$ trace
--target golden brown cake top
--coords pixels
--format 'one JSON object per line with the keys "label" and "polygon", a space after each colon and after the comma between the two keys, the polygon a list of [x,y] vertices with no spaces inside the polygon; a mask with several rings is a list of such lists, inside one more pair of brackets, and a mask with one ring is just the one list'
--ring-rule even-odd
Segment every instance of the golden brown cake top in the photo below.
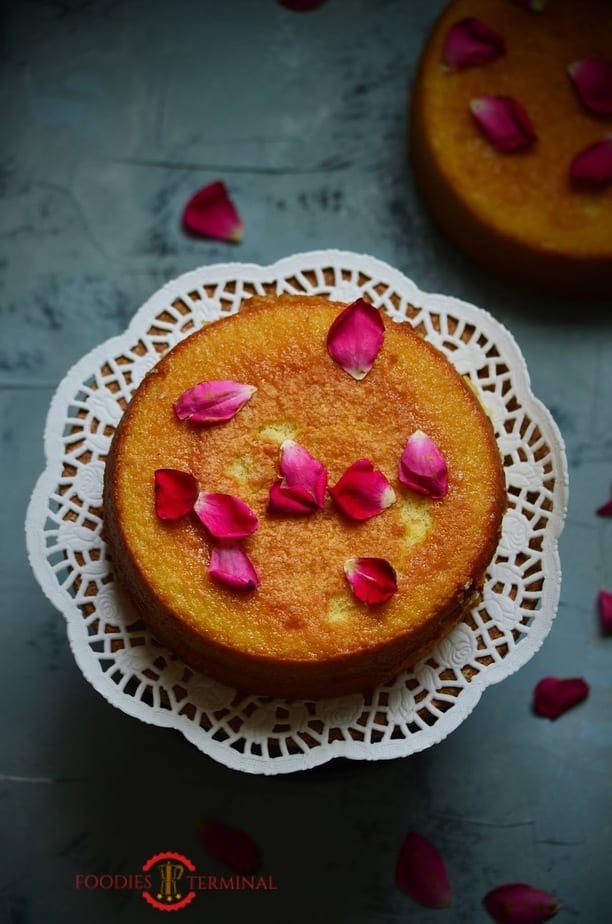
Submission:
{"label": "golden brown cake top", "polygon": [[[327,330],[343,306],[322,298],[276,297],[247,301],[240,314],[212,324],[180,343],[151,371],[133,398],[115,439],[108,476],[114,500],[115,520],[107,525],[111,540],[120,533],[144,580],[159,600],[201,635],[229,647],[279,658],[303,660],[323,658],[379,645],[424,624],[457,603],[467,585],[480,577],[495,550],[505,498],[501,463],[489,421],[474,394],[442,354],[418,336],[407,323],[397,324],[385,318],[385,341],[371,371],[361,382],[353,379],[329,357],[326,347]],[[236,494],[259,515],[259,529],[243,543],[262,579],[258,589],[241,593],[216,582],[207,572],[211,542],[200,522],[193,515],[171,524],[157,518],[154,507],[154,472],[163,467],[192,472],[202,490]],[[306,517],[272,516],[266,513],[269,487],[279,476],[279,445],[287,438],[297,441],[328,468],[331,486],[356,459],[367,458],[389,478],[398,501],[379,515],[361,523],[346,519],[328,496],[324,509]],[[229,379],[255,385],[258,391],[230,421],[206,427],[176,419],[172,402],[199,381]],[[398,481],[398,462],[407,439],[417,428],[425,431],[437,443],[448,464],[449,491],[441,501],[418,496]],[[357,556],[385,557],[397,571],[398,591],[389,602],[373,608],[353,600],[342,563]]]}

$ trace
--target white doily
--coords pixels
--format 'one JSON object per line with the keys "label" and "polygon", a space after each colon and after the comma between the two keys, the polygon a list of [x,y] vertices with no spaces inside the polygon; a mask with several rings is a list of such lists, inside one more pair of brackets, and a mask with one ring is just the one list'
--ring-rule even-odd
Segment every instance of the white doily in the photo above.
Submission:
{"label": "white doily", "polygon": [[[556,542],[563,527],[567,498],[567,472],[562,439],[548,411],[531,393],[525,362],[512,336],[486,312],[453,298],[422,293],[402,274],[372,257],[345,252],[323,251],[290,256],[267,268],[243,263],[202,267],[167,284],[140,308],[126,332],[94,349],[69,371],[52,400],[45,431],[46,468],[33,493],[25,525],[31,565],[47,597],[65,614],[71,647],[82,673],[109,702],[143,721],[180,730],[197,747],[225,765],[248,772],[272,774],[314,767],[334,757],[385,759],[419,752],[444,738],[468,716],[486,687],[507,677],[534,656],[550,629],[558,602],[561,575]],[[287,702],[236,691],[191,670],[161,646],[122,602],[114,584],[102,535],[102,489],[104,464],[114,430],[134,389],[163,353],[201,325],[237,311],[245,298],[268,292],[322,294],[347,302],[361,295],[399,321],[407,321],[447,355],[461,374],[468,375],[492,418],[505,467],[509,505],[497,554],[488,571],[483,600],[425,660],[409,671],[367,693],[330,700]]]}

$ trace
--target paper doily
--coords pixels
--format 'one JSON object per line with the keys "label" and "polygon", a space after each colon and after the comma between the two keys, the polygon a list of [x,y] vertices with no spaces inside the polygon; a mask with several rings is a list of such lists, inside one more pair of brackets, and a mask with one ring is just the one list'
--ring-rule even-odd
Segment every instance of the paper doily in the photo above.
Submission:
{"label": "paper doily", "polygon": [[[535,654],[551,627],[560,594],[560,568],[557,547],[567,504],[567,472],[562,439],[549,413],[531,393],[525,362],[512,336],[486,312],[453,298],[422,293],[404,275],[372,257],[347,252],[323,251],[293,255],[269,267],[233,263],[199,268],[167,284],[140,308],[126,332],[94,349],[69,371],[52,400],[45,431],[46,469],[38,481],[29,506],[25,528],[31,564],[45,594],[66,617],[71,648],[84,677],[112,704],[143,721],[178,729],[201,750],[227,766],[249,772],[272,774],[313,767],[338,756],[360,759],[386,759],[418,752],[443,739],[469,715],[486,687],[512,674]],[[104,466],[112,435],[135,388],[161,355],[198,327],[237,311],[245,298],[270,292],[322,294],[347,303],[362,295],[397,321],[407,321],[445,354],[476,387],[492,419],[505,468],[509,502],[498,550],[487,574],[482,602],[415,668],[367,693],[315,701],[283,701],[234,690],[190,669],[160,645],[127,608],[116,591],[102,536],[102,493]]]}

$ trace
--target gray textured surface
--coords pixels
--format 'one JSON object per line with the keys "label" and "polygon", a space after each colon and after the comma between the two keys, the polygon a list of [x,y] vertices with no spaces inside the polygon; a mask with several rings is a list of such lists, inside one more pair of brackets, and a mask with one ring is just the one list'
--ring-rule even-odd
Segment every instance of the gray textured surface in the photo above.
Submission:
{"label": "gray textured surface", "polygon": [[[175,2],[53,0],[3,4],[0,55],[0,386],[2,521],[0,556],[3,748],[0,766],[0,833],[3,843],[0,920],[18,924],[155,920],[155,914],[136,894],[76,892],[75,873],[134,871],[157,850],[179,849],[212,874],[224,869],[206,857],[194,834],[199,818],[214,815],[253,834],[279,890],[272,894],[203,894],[179,919],[215,921],[466,922],[485,921],[481,896],[500,882],[524,880],[557,894],[565,905],[557,920],[605,924],[610,918],[608,895],[612,782],[612,638],[601,637],[594,608],[597,587],[612,586],[612,524],[592,515],[612,480],[612,325],[609,305],[579,305],[573,320],[569,305],[517,292],[475,268],[435,231],[414,193],[405,160],[405,108],[418,51],[441,2],[331,0],[314,14],[293,14],[270,0]],[[100,341],[122,330],[139,304],[164,281],[197,265],[231,259],[268,263],[291,252],[328,246],[369,252],[400,268],[424,288],[452,293],[487,308],[513,331],[529,363],[535,392],[553,411],[568,443],[572,496],[562,552],[565,573],[558,619],[540,654],[515,676],[487,692],[472,716],[442,744],[414,758],[373,764],[340,763],[286,778],[252,778],[217,766],[172,732],[145,726],[111,708],[85,683],[68,650],[63,621],[40,592],[26,562],[22,526],[29,494],[43,463],[41,432],[52,391],[71,363]],[[448,912],[434,912],[418,907],[392,885],[396,854],[408,829],[430,836],[446,858],[456,902]],[[214,179],[225,178],[245,222],[244,242],[235,247],[187,238],[178,225],[182,204],[195,189]],[[532,686],[546,675],[585,675],[593,689],[588,701],[553,724],[530,713]]]}

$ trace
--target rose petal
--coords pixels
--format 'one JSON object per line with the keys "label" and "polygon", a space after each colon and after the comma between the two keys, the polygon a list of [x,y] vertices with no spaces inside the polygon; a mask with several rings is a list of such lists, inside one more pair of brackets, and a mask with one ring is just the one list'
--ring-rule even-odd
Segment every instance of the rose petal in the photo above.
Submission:
{"label": "rose petal", "polygon": [[397,580],[395,570],[386,559],[370,557],[348,559],[344,564],[344,569],[346,577],[356,598],[365,603],[373,605],[385,602],[391,598],[397,590]]}
{"label": "rose petal", "polygon": [[251,397],[257,389],[253,386],[239,383],[229,380],[212,380],[200,383],[184,392],[173,404],[176,415],[180,420],[190,420],[195,423],[210,424],[227,421],[232,418]]}
{"label": "rose petal", "polygon": [[522,883],[509,883],[495,888],[485,895],[483,903],[490,916],[499,924],[539,924],[552,918],[560,909],[561,905],[555,897],[543,891]]}
{"label": "rose petal", "polygon": [[171,469],[159,469],[154,472],[155,492],[155,512],[160,519],[167,520],[177,520],[191,511],[198,494],[198,483],[192,474],[183,471]]}
{"label": "rose petal", "polygon": [[467,67],[494,61],[505,53],[505,44],[502,36],[491,29],[483,22],[473,17],[468,17],[457,22],[451,26],[447,34],[443,50],[443,58],[446,64],[453,70],[458,70]]}
{"label": "rose petal", "polygon": [[488,139],[498,151],[505,153],[526,149],[533,145],[537,139],[533,126],[523,106],[516,100],[510,97],[502,96],[484,96],[470,101],[470,109],[479,125]]}
{"label": "rose petal", "polygon": [[258,528],[258,518],[248,505],[235,496],[230,494],[201,492],[198,496],[193,508],[199,519],[214,537],[224,539],[241,539],[251,534]]}
{"label": "rose petal", "polygon": [[313,500],[312,495],[307,491],[300,487],[290,488],[279,483],[275,483],[270,487],[269,492],[268,512],[275,514],[296,515],[308,515],[312,513],[317,509],[317,505]]}
{"label": "rose petal", "polygon": [[386,477],[379,470],[375,470],[371,462],[367,459],[361,459],[352,464],[344,473],[335,486],[329,489],[331,495],[335,502],[346,515],[353,519],[364,520],[379,514],[395,502],[396,496],[394,491]]}
{"label": "rose petal", "polygon": [[448,476],[446,463],[442,454],[433,441],[419,429],[411,435],[404,448],[399,465],[399,480],[417,493],[430,496],[434,499],[442,499],[448,492]]}
{"label": "rose petal", "polygon": [[612,181],[612,136],[607,136],[600,141],[581,150],[575,155],[570,164],[570,179],[575,185],[593,188],[603,187]]}
{"label": "rose petal", "polygon": [[334,320],[329,330],[327,340],[327,349],[332,359],[354,378],[358,380],[363,379],[370,370],[382,346],[384,338],[384,325],[380,312],[371,304],[360,298],[343,310]]}
{"label": "rose petal", "polygon": [[550,676],[541,680],[536,686],[534,692],[534,710],[538,715],[552,719],[556,719],[566,711],[576,705],[587,697],[589,692],[589,685],[581,678],[557,679]]}
{"label": "rose petal", "polygon": [[513,0],[514,4],[518,6],[528,10],[532,12],[542,12],[547,4],[548,0]]}
{"label": "rose petal", "polygon": [[568,71],[580,98],[584,106],[595,113],[606,115],[612,115],[612,63],[604,60],[596,59],[583,59],[574,62],[569,66]]}
{"label": "rose petal", "polygon": [[243,235],[243,226],[239,215],[229,197],[226,185],[219,180],[204,187],[195,193],[188,201],[183,211],[182,220],[184,227],[189,231],[194,234],[226,241],[237,242],[241,240]]}
{"label": "rose petal", "polygon": [[214,820],[204,820],[198,830],[198,836],[205,849],[213,856],[239,873],[248,874],[256,873],[261,864],[259,850],[253,838],[242,830],[236,829]]}
{"label": "rose petal", "polygon": [[260,583],[259,575],[248,556],[238,544],[225,544],[216,546],[212,550],[208,572],[220,582],[237,589],[252,589],[258,587]]}
{"label": "rose petal", "polygon": [[300,12],[313,10],[324,4],[325,0],[279,0],[280,5],[292,10]]}
{"label": "rose petal", "polygon": [[612,592],[602,589],[600,589],[598,597],[600,618],[602,627],[606,632],[612,633]]}
{"label": "rose petal", "polygon": [[605,503],[596,510],[596,514],[603,517],[612,516],[612,498]]}
{"label": "rose petal", "polygon": [[452,899],[449,881],[443,859],[431,842],[419,834],[412,832],[407,835],[400,851],[396,869],[395,880],[398,887],[416,901],[428,907],[441,908],[450,906]]}

